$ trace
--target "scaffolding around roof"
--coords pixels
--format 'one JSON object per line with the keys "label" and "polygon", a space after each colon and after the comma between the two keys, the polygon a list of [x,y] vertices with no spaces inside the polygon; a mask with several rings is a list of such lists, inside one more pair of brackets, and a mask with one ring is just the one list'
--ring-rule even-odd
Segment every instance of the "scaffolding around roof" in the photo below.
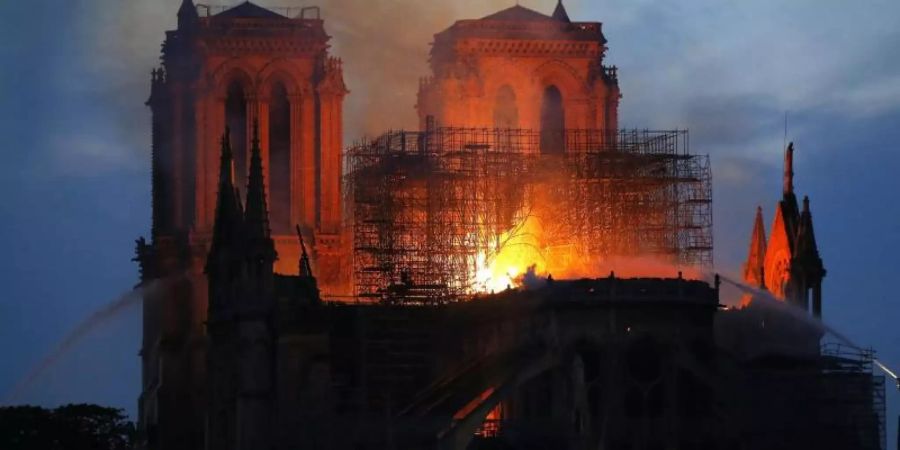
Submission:
{"label": "scaffolding around roof", "polygon": [[555,137],[524,129],[506,129],[430,127],[422,132],[390,131],[378,137],[357,142],[345,151],[344,165],[347,213],[354,238],[353,273],[357,297],[392,302],[431,304],[457,300],[475,292],[473,283],[480,264],[496,255],[505,245],[504,238],[515,234],[527,216],[540,216],[543,227],[539,250],[551,253],[560,248],[577,248],[577,254],[601,256],[656,256],[675,264],[707,266],[712,264],[711,176],[708,157],[688,154],[688,134],[686,130],[666,131],[632,130],[613,131],[580,129],[565,130]]}

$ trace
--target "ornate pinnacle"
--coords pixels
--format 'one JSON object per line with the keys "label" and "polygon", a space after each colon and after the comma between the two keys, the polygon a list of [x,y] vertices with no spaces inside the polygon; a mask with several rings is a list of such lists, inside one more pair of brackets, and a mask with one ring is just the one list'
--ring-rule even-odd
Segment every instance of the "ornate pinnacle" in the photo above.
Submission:
{"label": "ornate pinnacle", "polygon": [[[233,160],[229,136],[230,132],[227,126],[225,132],[221,139],[220,173],[214,224],[213,231],[213,248],[210,253],[211,257],[220,247],[232,245],[241,227],[242,221],[242,214],[240,202],[233,183]],[[209,271],[209,265],[213,259],[209,258],[207,262]]]}
{"label": "ornate pinnacle", "polygon": [[558,0],[557,5],[552,15],[552,18],[565,23],[570,23],[571,21],[563,4],[562,0]]}
{"label": "ornate pinnacle", "polygon": [[254,119],[251,144],[251,152],[246,199],[245,215],[248,237],[253,238],[268,238],[270,234],[267,205],[260,147],[258,119]]}
{"label": "ornate pinnacle", "polygon": [[199,16],[195,6],[191,0],[183,0],[177,14],[178,20],[178,29],[185,30],[193,28],[199,21]]}

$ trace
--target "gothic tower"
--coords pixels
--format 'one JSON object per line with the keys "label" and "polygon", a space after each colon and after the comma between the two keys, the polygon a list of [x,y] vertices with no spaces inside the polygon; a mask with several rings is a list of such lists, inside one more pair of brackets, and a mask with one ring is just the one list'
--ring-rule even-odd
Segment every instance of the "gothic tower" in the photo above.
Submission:
{"label": "gothic tower", "polygon": [[[143,374],[140,416],[141,430],[150,448],[202,448],[205,408],[207,283],[204,266],[214,239],[220,178],[220,138],[229,127],[236,202],[250,207],[261,203],[252,195],[262,195],[267,207],[265,221],[279,258],[272,263],[276,273],[297,275],[301,249],[294,232],[298,225],[311,243],[311,261],[324,294],[340,293],[350,282],[342,278],[349,257],[342,234],[341,183],[342,103],[347,91],[343,81],[341,61],[329,55],[329,39],[317,8],[287,10],[278,13],[247,2],[223,11],[210,6],[196,6],[189,0],[184,0],[178,12],[178,29],[167,32],[162,48],[162,66],[152,72],[149,104],[152,112],[152,240],[137,242],[143,282],[168,279],[166,296],[158,301],[145,302],[142,354]],[[250,190],[254,123],[258,123],[260,185],[257,191]]]}
{"label": "gothic tower", "polygon": [[417,106],[421,128],[426,126],[426,117],[432,116],[440,125],[470,127],[524,128],[542,131],[542,151],[552,152],[561,150],[560,140],[564,129],[588,129],[615,130],[618,125],[618,107],[620,96],[616,68],[603,65],[607,42],[600,22],[572,22],[560,0],[551,16],[517,5],[479,19],[458,21],[447,29],[435,35],[431,55],[432,76],[421,81]]}
{"label": "gothic tower", "polygon": [[826,273],[817,246],[808,197],[804,197],[802,211],[799,207],[794,189],[793,155],[794,151],[793,142],[785,149],[782,198],[777,205],[769,239],[765,240],[765,231],[762,225],[761,209],[758,209],[751,238],[750,250],[744,269],[744,279],[748,284],[768,290],[775,296],[805,310],[812,308],[812,314],[817,317],[821,317],[822,295],[822,282]]}

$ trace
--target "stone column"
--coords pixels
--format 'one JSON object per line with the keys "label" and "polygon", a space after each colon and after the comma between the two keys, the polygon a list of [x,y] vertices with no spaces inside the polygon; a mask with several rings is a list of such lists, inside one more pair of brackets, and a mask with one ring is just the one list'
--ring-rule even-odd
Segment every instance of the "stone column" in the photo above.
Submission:
{"label": "stone column", "polygon": [[298,204],[302,205],[301,222],[312,229],[316,228],[316,179],[317,175],[316,164],[316,155],[315,98],[314,91],[308,87],[301,91],[298,103],[299,113],[296,120],[292,117],[292,121],[297,125],[299,144],[299,196],[303,200]]}
{"label": "stone column", "polygon": [[208,129],[207,117],[211,115],[215,117],[211,109],[216,102],[211,100],[209,96],[199,88],[197,88],[198,95],[194,103],[194,127],[195,133],[194,146],[195,150],[194,183],[194,229],[203,232],[211,228],[211,218],[214,213],[214,204],[211,209],[208,203],[210,199],[214,199],[215,192],[209,193],[210,184],[208,178],[218,172],[217,146],[215,146],[214,130]]}
{"label": "stone column", "polygon": [[301,170],[302,164],[300,158],[302,158],[301,121],[300,122],[301,108],[301,97],[299,93],[288,94],[289,110],[290,148],[289,152],[290,174],[289,178],[290,206],[289,214],[291,226],[301,224],[302,220],[302,216],[305,200],[302,195],[302,184],[304,176]]}
{"label": "stone column", "polygon": [[171,192],[172,220],[173,229],[182,229],[184,225],[184,196],[185,196],[183,179],[184,175],[184,137],[185,133],[184,120],[184,100],[185,90],[182,82],[175,82],[172,91],[172,129],[171,164],[172,188]]}
{"label": "stone column", "polygon": [[335,233],[339,231],[341,219],[340,214],[341,155],[341,102],[342,96],[338,93],[328,93],[320,97],[321,118],[320,181],[321,202],[320,229],[326,233]]}
{"label": "stone column", "polygon": [[620,92],[617,86],[616,88],[611,89],[608,95],[607,102],[608,103],[606,128],[612,132],[617,132],[618,128],[618,110],[620,99]]}
{"label": "stone column", "polygon": [[332,94],[320,95],[320,138],[319,161],[319,227],[322,232],[329,233],[334,231],[331,226],[333,203],[333,179],[335,175],[333,171],[331,154],[333,150],[333,107],[334,99]]}

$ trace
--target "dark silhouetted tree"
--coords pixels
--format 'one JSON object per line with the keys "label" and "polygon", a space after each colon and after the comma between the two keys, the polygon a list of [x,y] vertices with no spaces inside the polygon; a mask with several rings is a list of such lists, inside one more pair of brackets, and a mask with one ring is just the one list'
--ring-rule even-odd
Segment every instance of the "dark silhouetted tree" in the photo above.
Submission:
{"label": "dark silhouetted tree", "polygon": [[7,450],[123,450],[131,449],[135,431],[133,423],[128,420],[123,410],[87,404],[63,406],[52,410],[33,406],[17,406],[0,408],[0,448]]}

